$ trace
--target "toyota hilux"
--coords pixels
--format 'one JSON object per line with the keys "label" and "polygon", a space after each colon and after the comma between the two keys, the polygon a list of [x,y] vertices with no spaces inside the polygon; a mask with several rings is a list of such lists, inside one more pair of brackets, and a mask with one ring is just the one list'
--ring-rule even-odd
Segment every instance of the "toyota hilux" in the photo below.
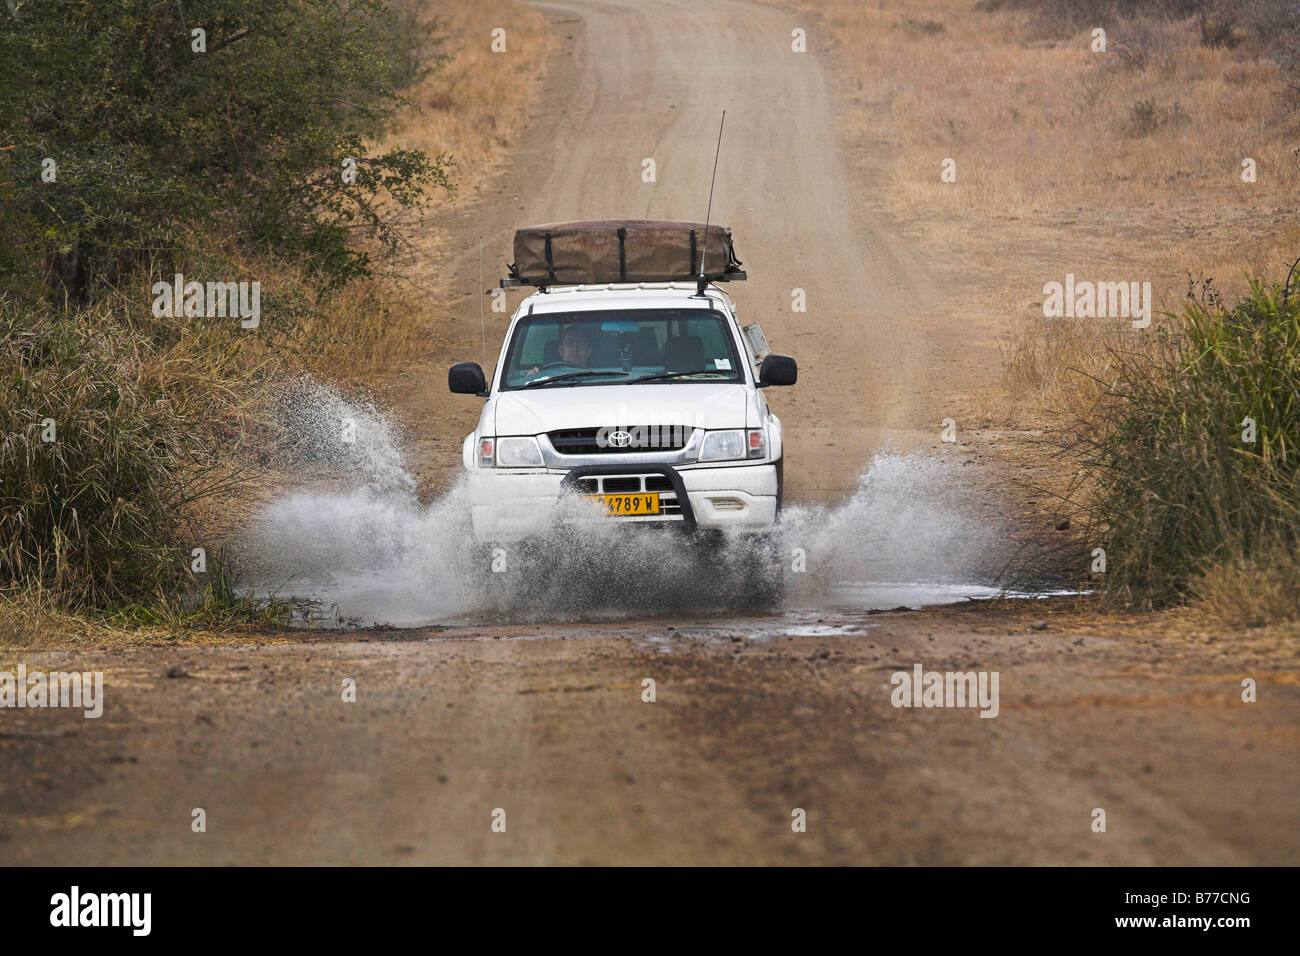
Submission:
{"label": "toyota hilux", "polygon": [[[507,544],[547,532],[555,522],[614,522],[676,529],[696,537],[770,536],[781,508],[783,473],[783,424],[766,403],[765,388],[795,384],[798,369],[793,358],[770,354],[758,324],[741,329],[733,300],[716,283],[701,281],[583,283],[570,286],[548,285],[524,299],[513,314],[490,382],[477,363],[459,363],[448,372],[451,391],[485,398],[476,429],[463,440],[463,463],[468,475],[474,537],[482,544]],[[561,507],[570,498],[588,505],[577,510]]]}

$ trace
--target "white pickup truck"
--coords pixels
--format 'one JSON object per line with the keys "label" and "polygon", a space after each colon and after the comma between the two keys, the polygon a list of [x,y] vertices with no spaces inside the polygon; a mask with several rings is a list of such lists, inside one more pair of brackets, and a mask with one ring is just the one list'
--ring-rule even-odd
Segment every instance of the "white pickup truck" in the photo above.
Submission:
{"label": "white pickup truck", "polygon": [[[474,536],[481,544],[502,545],[546,533],[556,520],[614,522],[675,528],[696,538],[770,535],[777,521],[782,497],[783,438],[781,421],[769,408],[763,389],[796,383],[796,361],[769,353],[757,323],[741,330],[731,298],[714,284],[701,281],[618,283],[547,288],[526,297],[514,313],[490,384],[477,363],[458,363],[449,372],[450,391],[486,398],[477,427],[463,442],[463,463],[468,472]],[[592,502],[578,513],[560,507],[567,494]]]}

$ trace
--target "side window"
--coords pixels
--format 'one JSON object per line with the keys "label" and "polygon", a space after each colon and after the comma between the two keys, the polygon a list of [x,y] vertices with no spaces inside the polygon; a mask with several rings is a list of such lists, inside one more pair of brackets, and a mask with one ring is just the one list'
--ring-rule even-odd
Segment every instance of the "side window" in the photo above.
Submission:
{"label": "side window", "polygon": [[741,331],[740,339],[742,344],[743,353],[743,360],[748,361],[756,376],[759,366],[759,362],[754,347],[753,343],[750,339],[749,335],[745,334],[743,326],[739,326],[739,319],[737,315],[737,323]]}

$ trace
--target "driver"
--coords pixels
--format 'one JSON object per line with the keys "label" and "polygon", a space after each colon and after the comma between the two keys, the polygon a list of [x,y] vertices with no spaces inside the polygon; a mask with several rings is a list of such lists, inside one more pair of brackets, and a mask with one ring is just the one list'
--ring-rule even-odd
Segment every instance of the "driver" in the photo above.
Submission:
{"label": "driver", "polygon": [[[569,324],[562,329],[558,349],[559,360],[564,363],[585,369],[592,350],[591,334],[586,324]],[[526,373],[530,375],[537,373],[542,366],[535,366]]]}
{"label": "driver", "polygon": [[558,354],[561,360],[580,367],[586,368],[592,349],[591,333],[585,324],[574,324],[565,327],[562,331],[558,348]]}

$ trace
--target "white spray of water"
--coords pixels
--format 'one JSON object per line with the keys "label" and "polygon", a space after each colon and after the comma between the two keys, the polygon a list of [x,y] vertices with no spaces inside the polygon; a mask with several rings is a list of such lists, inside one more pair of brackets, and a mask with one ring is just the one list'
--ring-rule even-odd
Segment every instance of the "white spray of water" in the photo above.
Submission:
{"label": "white spray of water", "polygon": [[406,468],[396,428],[386,415],[369,402],[347,399],[334,389],[303,376],[286,383],[280,390],[278,414],[285,443],[275,451],[277,458],[305,478],[313,474],[330,476],[345,475],[381,491],[413,493],[417,484]]}
{"label": "white spray of water", "polygon": [[[474,544],[470,526],[468,487],[462,482],[426,506],[418,502],[391,423],[374,407],[350,402],[324,386],[302,381],[287,408],[303,473],[312,478],[327,472],[352,484],[345,490],[297,490],[269,504],[245,546],[258,572],[255,587],[313,601],[346,623],[407,625],[480,620],[584,620],[753,608],[755,545],[744,537],[694,548],[677,532],[610,521],[599,525],[557,526],[553,533],[498,555],[505,571],[491,571],[492,554]],[[773,558],[782,563],[789,607],[883,607],[984,596],[1003,563],[1004,531],[969,491],[951,481],[946,464],[924,456],[881,453],[875,457],[849,501],[837,507],[787,507]],[[355,443],[339,442],[338,430],[348,419],[357,423]]]}
{"label": "white spray of water", "polygon": [[954,477],[954,468],[943,460],[917,453],[905,454],[883,452],[876,454],[849,500],[835,507],[803,506],[788,508],[782,522],[788,568],[794,564],[796,547],[805,553],[807,572],[787,574],[792,602],[803,604],[886,606],[893,604],[939,603],[968,596],[987,596],[996,591],[1014,545],[1002,518],[986,493]]}

